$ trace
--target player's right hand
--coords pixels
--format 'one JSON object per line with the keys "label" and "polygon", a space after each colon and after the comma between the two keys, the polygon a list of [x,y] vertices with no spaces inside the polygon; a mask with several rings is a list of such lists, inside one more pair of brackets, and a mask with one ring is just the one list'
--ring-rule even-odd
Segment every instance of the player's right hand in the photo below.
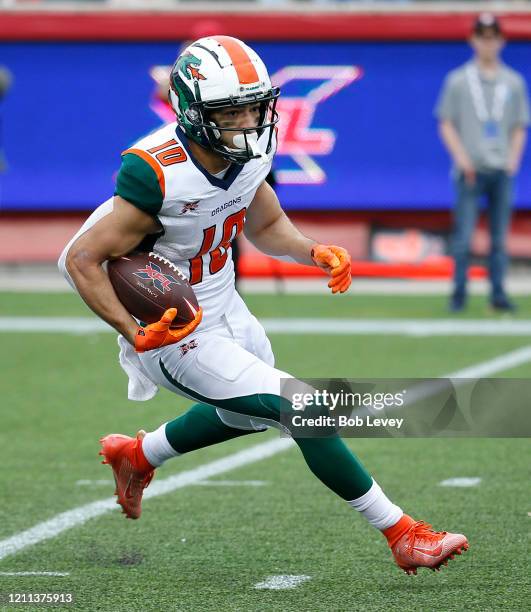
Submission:
{"label": "player's right hand", "polygon": [[177,308],[171,308],[166,310],[162,318],[158,322],[150,324],[145,327],[139,327],[135,336],[135,349],[137,353],[140,353],[176,343],[181,341],[195,330],[201,321],[203,312],[201,307],[199,308],[196,315],[192,321],[182,328],[176,329],[169,328],[177,314]]}

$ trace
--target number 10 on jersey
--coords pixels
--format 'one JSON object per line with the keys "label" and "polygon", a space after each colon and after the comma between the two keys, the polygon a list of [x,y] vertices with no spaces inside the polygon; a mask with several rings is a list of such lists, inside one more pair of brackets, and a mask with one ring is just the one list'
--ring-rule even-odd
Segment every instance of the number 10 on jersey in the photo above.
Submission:
{"label": "number 10 on jersey", "polygon": [[189,260],[190,268],[190,284],[193,285],[202,281],[203,275],[203,257],[208,254],[210,259],[209,270],[211,275],[215,274],[223,268],[227,260],[228,254],[228,249],[232,241],[240,234],[243,229],[245,218],[246,208],[243,209],[229,216],[224,220],[221,240],[215,248],[212,248],[216,232],[216,225],[213,225],[203,230],[203,240],[199,251],[196,256]]}

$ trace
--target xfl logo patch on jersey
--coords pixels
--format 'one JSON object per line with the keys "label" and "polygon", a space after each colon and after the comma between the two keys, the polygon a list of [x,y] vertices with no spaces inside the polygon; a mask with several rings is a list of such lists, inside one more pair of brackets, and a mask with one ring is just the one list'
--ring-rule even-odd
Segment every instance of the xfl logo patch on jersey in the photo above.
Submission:
{"label": "xfl logo patch on jersey", "polygon": [[197,210],[197,209],[199,205],[199,201],[194,201],[196,202],[192,202],[184,203],[180,214],[183,214],[187,212],[191,212]]}
{"label": "xfl logo patch on jersey", "polygon": [[189,342],[183,344],[179,346],[181,352],[181,356],[183,356],[187,354],[191,349],[197,348],[198,345],[197,340],[194,339]]}

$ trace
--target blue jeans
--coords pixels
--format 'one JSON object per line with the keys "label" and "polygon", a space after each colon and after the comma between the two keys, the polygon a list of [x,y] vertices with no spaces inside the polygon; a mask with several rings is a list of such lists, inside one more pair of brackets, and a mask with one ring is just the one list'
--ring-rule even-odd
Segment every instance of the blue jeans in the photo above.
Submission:
{"label": "blue jeans", "polygon": [[471,186],[466,183],[462,174],[456,179],[455,184],[457,195],[454,211],[454,226],[452,243],[455,266],[454,275],[454,297],[464,297],[466,293],[466,285],[471,237],[475,228],[482,196],[486,197],[491,242],[489,260],[489,273],[491,285],[491,299],[495,300],[505,295],[503,283],[507,265],[507,258],[505,250],[506,236],[511,214],[513,180],[504,170],[494,170],[489,172],[477,172],[475,185]]}

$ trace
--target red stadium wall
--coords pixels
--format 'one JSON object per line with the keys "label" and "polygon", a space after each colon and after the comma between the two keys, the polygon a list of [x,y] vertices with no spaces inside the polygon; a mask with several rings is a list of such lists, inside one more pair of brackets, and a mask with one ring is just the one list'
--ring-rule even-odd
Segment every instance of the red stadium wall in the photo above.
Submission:
{"label": "red stadium wall", "polygon": [[[236,12],[212,12],[80,11],[33,12],[29,11],[3,11],[0,20],[0,40],[55,41],[59,40],[100,41],[125,41],[181,40],[196,37],[201,23],[212,22],[229,35],[256,40],[322,41],[339,40],[462,40],[468,38],[476,12],[439,12],[404,11],[393,13],[380,13],[368,11],[322,12],[281,12],[245,11]],[[529,12],[497,12],[508,39],[531,40],[531,8]]]}
{"label": "red stadium wall", "polygon": [[[419,220],[413,213],[395,212],[380,216],[374,213],[336,213],[332,216],[325,213],[313,213],[295,212],[290,217],[303,232],[319,241],[328,242],[332,239],[348,248],[354,258],[353,275],[369,277],[404,277],[422,279],[447,278],[451,272],[451,261],[446,257],[432,258],[421,265],[409,262],[387,263],[367,260],[371,230],[375,224],[381,227],[383,218],[387,229],[415,228],[428,232],[437,232],[449,227],[450,220],[447,213],[436,213]],[[42,263],[52,263],[56,261],[61,251],[83,222],[87,215],[71,214],[5,214],[0,217],[0,263],[14,264],[35,262]],[[243,275],[248,277],[309,276],[320,276],[319,270],[280,262],[262,255],[244,239],[241,244],[242,255],[240,269]],[[517,259],[529,258],[529,236],[531,232],[531,219],[518,212],[513,221],[513,228],[508,247],[510,256]],[[473,250],[477,255],[484,256],[488,253],[488,230],[485,220],[481,220],[474,237]],[[471,271],[471,275],[476,278],[485,276],[484,269],[476,266]]]}

